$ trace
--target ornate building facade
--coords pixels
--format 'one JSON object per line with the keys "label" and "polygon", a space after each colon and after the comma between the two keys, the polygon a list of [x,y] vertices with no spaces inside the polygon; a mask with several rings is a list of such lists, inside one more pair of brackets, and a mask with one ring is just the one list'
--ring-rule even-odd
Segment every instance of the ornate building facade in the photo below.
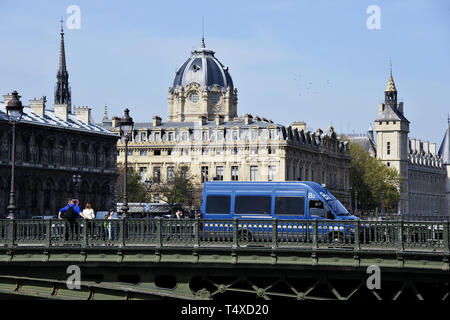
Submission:
{"label": "ornate building facade", "polygon": [[[305,122],[297,122],[287,126],[276,124],[265,118],[248,114],[238,117],[237,112],[238,92],[234,85],[228,69],[216,58],[214,52],[206,48],[202,40],[202,48],[193,51],[190,58],[178,69],[172,86],[169,90],[168,105],[168,122],[163,122],[160,116],[155,116],[152,122],[137,122],[134,126],[134,134],[129,145],[128,163],[142,173],[142,180],[151,179],[153,183],[170,180],[177,166],[187,164],[199,184],[212,179],[228,181],[260,181],[313,180],[326,185],[332,193],[346,205],[350,205],[349,178],[350,159],[347,144],[338,138],[331,126],[326,133],[319,129],[315,132],[307,131]],[[110,119],[106,116],[103,121],[104,127],[118,132],[118,116]],[[118,163],[124,163],[124,144],[118,142]],[[154,194],[156,202],[158,195]]]}
{"label": "ornate building facade", "polygon": [[[409,138],[409,127],[410,123],[404,115],[404,103],[397,100],[397,91],[391,71],[385,94],[385,101],[379,105],[378,115],[375,122],[376,143],[373,136],[373,131],[370,129],[366,137],[349,136],[350,141],[360,144],[374,156],[382,160],[387,166],[395,168],[402,177],[401,194],[397,209],[399,214],[415,216],[439,216],[450,215],[446,197],[448,178],[443,159],[444,151],[437,153],[436,143]],[[446,149],[441,146],[442,150]]]}
{"label": "ornate building facade", "polygon": [[[70,106],[71,96],[69,88],[62,29],[61,34],[60,61],[53,109],[46,108],[46,98],[29,100],[29,106],[24,106],[22,119],[16,126],[15,178],[17,217],[24,218],[36,215],[56,215],[59,209],[67,204],[67,200],[79,194],[80,204],[83,205],[88,201],[92,202],[96,211],[109,210],[116,201],[114,197],[114,190],[118,174],[116,168],[117,136],[92,121],[91,108],[78,106],[73,114]],[[12,96],[8,94],[3,96],[4,100],[0,105],[0,218],[6,217],[10,191],[12,148],[12,136],[11,125],[8,120],[5,108]],[[77,190],[72,181],[73,175],[81,175],[82,181]]]}

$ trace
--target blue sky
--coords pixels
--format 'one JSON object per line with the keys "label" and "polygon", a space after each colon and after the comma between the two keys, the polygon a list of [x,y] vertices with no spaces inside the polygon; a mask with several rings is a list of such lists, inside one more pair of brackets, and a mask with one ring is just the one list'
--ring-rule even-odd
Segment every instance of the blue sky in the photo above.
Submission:
{"label": "blue sky", "polygon": [[[445,0],[331,1],[312,0],[300,1],[136,1],[96,1],[0,0],[0,37],[2,44],[0,55],[0,94],[18,90],[24,101],[46,95],[51,107],[58,63],[60,17],[70,18],[66,11],[71,4],[81,8],[81,30],[66,30],[66,55],[74,106],[87,105],[93,108],[94,120],[100,121],[107,103],[110,115],[122,115],[125,107],[130,108],[132,117],[138,121],[150,121],[155,114],[167,119],[167,92],[173,81],[176,69],[190,56],[190,51],[201,45],[202,15],[205,20],[206,47],[214,50],[220,61],[229,68],[235,85],[239,91],[238,114],[260,115],[287,126],[294,121],[307,121],[307,127],[325,129],[332,123],[338,132],[365,132],[376,117],[389,76],[389,59],[393,61],[393,73],[399,96],[405,103],[405,115],[410,121],[410,137],[440,143],[447,127],[447,116],[450,111],[450,2]],[[369,30],[365,23],[370,16],[366,11],[371,4],[380,7],[381,30]]]}

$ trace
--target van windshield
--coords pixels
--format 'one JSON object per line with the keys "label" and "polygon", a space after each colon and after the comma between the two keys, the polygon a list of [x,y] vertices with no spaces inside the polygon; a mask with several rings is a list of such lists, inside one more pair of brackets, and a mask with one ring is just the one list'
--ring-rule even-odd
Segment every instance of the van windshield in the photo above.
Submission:
{"label": "van windshield", "polygon": [[332,207],[332,208],[338,216],[345,216],[349,215],[349,214],[348,210],[344,207],[340,201],[335,199],[336,200],[330,200],[326,202]]}

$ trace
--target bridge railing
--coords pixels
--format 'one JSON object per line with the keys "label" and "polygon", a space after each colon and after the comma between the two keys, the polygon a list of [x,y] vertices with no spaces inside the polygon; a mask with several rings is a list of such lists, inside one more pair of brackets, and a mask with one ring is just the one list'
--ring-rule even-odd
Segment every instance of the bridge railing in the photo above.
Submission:
{"label": "bridge railing", "polygon": [[449,222],[393,221],[361,221],[297,220],[260,220],[250,219],[246,220],[154,219],[139,219],[137,220],[78,220],[72,224],[64,220],[0,220],[0,247],[31,246],[43,246],[47,247],[70,246],[92,247],[105,246],[143,246],[222,247],[315,248],[326,248],[335,247],[359,250],[364,249],[427,250],[449,252]]}

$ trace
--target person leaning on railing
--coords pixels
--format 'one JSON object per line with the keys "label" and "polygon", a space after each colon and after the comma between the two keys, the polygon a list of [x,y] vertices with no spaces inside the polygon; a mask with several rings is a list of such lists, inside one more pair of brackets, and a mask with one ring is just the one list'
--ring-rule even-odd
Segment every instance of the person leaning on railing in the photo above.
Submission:
{"label": "person leaning on railing", "polygon": [[95,213],[93,209],[92,205],[89,201],[88,203],[87,201],[85,209],[84,208],[83,212],[79,215],[85,219],[91,220],[95,219]]}
{"label": "person leaning on railing", "polygon": [[63,219],[68,221],[68,224],[69,228],[66,228],[65,235],[65,241],[69,240],[69,236],[72,236],[77,233],[77,229],[75,225],[75,223],[76,219],[81,218],[81,210],[79,206],[78,205],[78,201],[77,199],[73,199],[68,202],[68,205],[58,211],[58,219]]}

